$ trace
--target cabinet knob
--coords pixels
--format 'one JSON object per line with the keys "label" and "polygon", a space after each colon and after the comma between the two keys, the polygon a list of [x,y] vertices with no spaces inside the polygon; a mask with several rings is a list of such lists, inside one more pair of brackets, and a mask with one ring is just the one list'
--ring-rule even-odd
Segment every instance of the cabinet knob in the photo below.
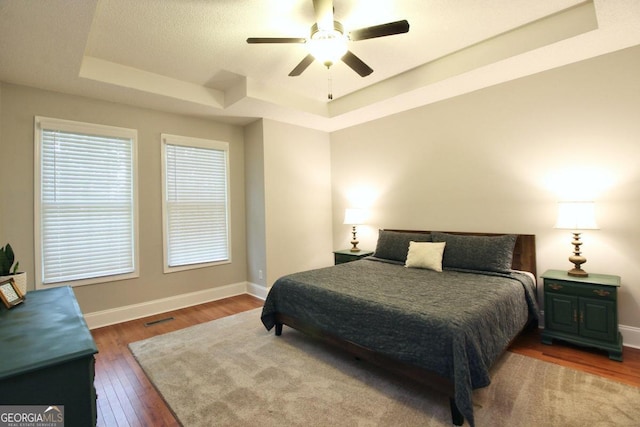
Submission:
{"label": "cabinet knob", "polygon": [[610,295],[610,292],[605,290],[600,289],[596,289],[592,292],[602,297]]}

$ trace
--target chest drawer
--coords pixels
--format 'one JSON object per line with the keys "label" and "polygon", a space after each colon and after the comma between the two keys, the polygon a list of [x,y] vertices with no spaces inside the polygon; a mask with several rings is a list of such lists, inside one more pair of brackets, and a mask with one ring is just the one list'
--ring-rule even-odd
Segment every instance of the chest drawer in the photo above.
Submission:
{"label": "chest drawer", "polygon": [[562,294],[584,297],[590,297],[605,300],[616,300],[617,287],[582,283],[578,284],[564,281],[549,279],[544,279],[544,288],[545,292],[552,292]]}

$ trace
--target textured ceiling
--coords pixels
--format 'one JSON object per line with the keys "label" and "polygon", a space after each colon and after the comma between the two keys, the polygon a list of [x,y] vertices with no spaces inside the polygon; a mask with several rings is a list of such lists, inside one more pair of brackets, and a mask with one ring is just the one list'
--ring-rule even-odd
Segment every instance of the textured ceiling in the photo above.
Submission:
{"label": "textured ceiling", "polygon": [[[359,0],[334,0],[335,18],[350,30],[407,18],[410,24],[410,33],[349,43],[349,49],[375,70],[364,79],[340,62],[329,70],[316,61],[298,78],[287,75],[307,53],[303,44],[246,44],[247,37],[307,37],[314,18],[312,0],[26,0],[0,0],[0,80],[185,114],[209,117],[240,124],[263,117],[329,131],[349,126],[537,72],[640,44],[640,2],[636,0],[565,0],[543,1],[519,0]],[[330,77],[334,101],[326,100]]]}

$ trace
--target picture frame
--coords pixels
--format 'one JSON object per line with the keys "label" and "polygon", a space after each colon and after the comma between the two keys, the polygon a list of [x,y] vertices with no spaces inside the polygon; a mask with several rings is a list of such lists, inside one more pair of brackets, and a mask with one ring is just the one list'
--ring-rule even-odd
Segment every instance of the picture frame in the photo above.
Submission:
{"label": "picture frame", "polygon": [[11,279],[4,280],[0,282],[0,298],[4,304],[7,309],[9,309],[23,302],[25,297],[15,283],[14,278],[9,278]]}

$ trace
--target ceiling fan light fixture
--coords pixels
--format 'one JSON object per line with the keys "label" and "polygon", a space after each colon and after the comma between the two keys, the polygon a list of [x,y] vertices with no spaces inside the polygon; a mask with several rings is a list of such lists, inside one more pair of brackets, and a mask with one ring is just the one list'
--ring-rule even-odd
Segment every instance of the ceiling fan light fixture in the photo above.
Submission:
{"label": "ceiling fan light fixture", "polygon": [[[246,42],[250,44],[273,43],[293,43],[306,44],[309,53],[302,59],[288,75],[292,77],[300,76],[316,59],[329,69],[334,63],[341,61],[363,78],[370,75],[374,70],[370,67],[347,48],[347,42],[371,39],[406,33],[410,30],[408,20],[403,20],[356,29],[346,33],[341,23],[334,20],[333,8],[333,0],[313,0],[313,5],[316,23],[312,24],[309,38],[289,37],[249,37]],[[329,94],[329,99],[332,99],[331,88]],[[329,78],[331,87],[331,76]]]}
{"label": "ceiling fan light fixture", "polygon": [[309,52],[314,58],[322,63],[328,68],[343,57],[347,52],[347,38],[344,34],[343,26],[339,22],[334,21],[333,29],[329,30],[323,30],[319,29],[317,24],[312,25],[311,36],[307,43],[307,47]]}

